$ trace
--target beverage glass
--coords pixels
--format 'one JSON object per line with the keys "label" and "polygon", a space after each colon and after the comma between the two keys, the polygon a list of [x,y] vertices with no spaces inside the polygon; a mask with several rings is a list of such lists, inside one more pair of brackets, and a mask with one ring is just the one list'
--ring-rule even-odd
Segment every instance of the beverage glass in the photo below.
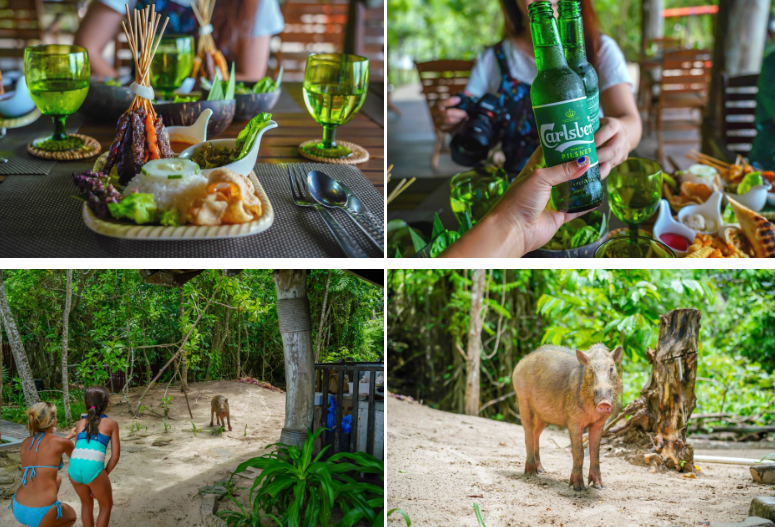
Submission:
{"label": "beverage glass", "polygon": [[635,243],[630,236],[619,236],[604,243],[599,247],[595,253],[595,258],[676,258],[675,254],[668,246],[663,243],[646,236],[637,236]]}
{"label": "beverage glass", "polygon": [[450,199],[451,209],[462,226],[464,222],[467,211],[473,225],[484,217],[505,192],[509,185],[508,176],[503,169],[492,166],[480,166],[455,175],[450,181]]}
{"label": "beverage glass", "polygon": [[650,218],[657,210],[661,196],[662,176],[662,168],[656,161],[634,157],[628,159],[623,163],[612,169],[607,180],[607,185],[609,205],[613,214],[628,226],[628,235],[622,237],[627,239],[629,244],[614,244],[606,250],[610,253],[615,248],[632,257],[646,257],[653,249],[649,238],[640,236],[638,225]]}
{"label": "beverage glass", "polygon": [[40,149],[53,151],[65,151],[82,147],[85,143],[81,138],[67,135],[65,129],[66,118],[77,111],[84,102],[89,88],[90,64],[87,51],[83,47],[72,45],[39,45],[26,48],[24,58],[26,80],[32,100],[41,112],[52,117],[54,128],[54,135],[34,139],[33,144]]}
{"label": "beverage glass", "polygon": [[194,57],[194,40],[192,36],[186,35],[166,35],[162,37],[150,66],[150,81],[154,89],[158,90],[161,98],[167,98],[172,97],[173,92],[181,86],[183,82],[192,72]]}
{"label": "beverage glass", "polygon": [[306,107],[315,121],[324,127],[323,141],[304,147],[305,152],[315,156],[329,158],[343,158],[352,154],[351,150],[335,142],[335,128],[349,122],[360,109],[366,97],[368,87],[369,61],[364,57],[342,54],[317,54],[308,56],[303,85],[303,94]]}

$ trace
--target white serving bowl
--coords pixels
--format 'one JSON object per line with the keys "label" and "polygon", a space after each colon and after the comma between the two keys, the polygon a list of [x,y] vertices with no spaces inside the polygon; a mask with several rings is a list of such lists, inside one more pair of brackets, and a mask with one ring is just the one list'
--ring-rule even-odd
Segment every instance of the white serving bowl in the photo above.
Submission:
{"label": "white serving bowl", "polygon": [[[675,220],[672,215],[669,203],[666,199],[661,199],[659,209],[659,214],[653,228],[653,234],[655,239],[665,244],[661,237],[662,234],[670,233],[679,235],[689,240],[690,245],[694,241],[697,232],[685,225]],[[686,255],[686,251],[682,251],[668,245],[675,253],[677,257],[682,257]]]}
{"label": "white serving bowl", "polygon": [[214,112],[210,109],[204,109],[194,124],[187,126],[172,126],[166,127],[170,141],[173,142],[181,142],[195,145],[206,141],[207,137],[207,127],[210,119]]}
{"label": "white serving bowl", "polygon": [[[208,169],[204,169],[200,172],[207,177],[209,173],[218,168],[226,168],[243,175],[248,176],[255,166],[262,136],[265,132],[278,126],[276,122],[270,120],[267,126],[260,130],[256,139],[251,149],[246,156],[239,160],[220,167]],[[211,143],[214,147],[224,147],[235,148],[236,143],[236,139],[216,139],[211,141],[203,141],[188,148],[178,155],[179,158],[189,159],[207,142]]]}
{"label": "white serving bowl", "polygon": [[770,191],[770,192],[767,193],[767,200],[770,205],[775,206],[775,192]]}
{"label": "white serving bowl", "polygon": [[688,216],[693,214],[698,213],[714,221],[716,226],[715,230],[709,231],[696,231],[704,234],[715,235],[722,223],[721,208],[722,194],[718,191],[714,191],[713,193],[705,203],[685,206],[678,213],[678,222],[683,224],[683,219]]}
{"label": "white serving bowl", "polygon": [[764,207],[768,200],[768,194],[771,189],[772,191],[772,186],[769,182],[765,180],[763,185],[758,185],[753,187],[746,193],[741,195],[727,192],[724,192],[725,200],[725,206],[728,202],[728,198],[732,199],[756,212],[761,211]]}
{"label": "white serving bowl", "polygon": [[14,91],[10,91],[0,97],[0,118],[15,118],[23,116],[31,112],[35,109],[35,105],[29,94],[25,77],[23,75],[19,78]]}

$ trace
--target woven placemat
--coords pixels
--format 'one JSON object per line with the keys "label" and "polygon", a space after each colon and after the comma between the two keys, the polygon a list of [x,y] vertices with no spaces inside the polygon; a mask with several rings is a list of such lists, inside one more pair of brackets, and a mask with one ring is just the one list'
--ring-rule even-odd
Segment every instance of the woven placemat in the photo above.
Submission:
{"label": "woven placemat", "polygon": [[[51,258],[96,258],[100,257],[143,258],[256,258],[263,257],[286,258],[346,257],[315,209],[297,207],[292,201],[286,165],[259,164],[254,168],[274,208],[275,218],[273,225],[266,231],[253,236],[224,240],[188,241],[157,241],[123,240],[104,237],[90,231],[81,218],[82,201],[72,198],[76,190],[71,177],[73,171],[82,172],[92,168],[93,159],[57,164],[48,176],[33,178],[7,178],[0,186],[0,255],[5,258],[20,257]],[[384,221],[384,197],[356,167],[305,163],[304,170],[319,170],[346,184],[380,221]],[[382,257],[382,252],[376,249],[343,211],[333,210],[333,214],[343,227],[371,257]]]}
{"label": "woven placemat", "polygon": [[316,144],[322,141],[321,138],[316,140],[309,140],[304,142],[299,145],[298,150],[299,155],[311,160],[328,164],[343,165],[351,165],[363,163],[369,160],[370,156],[367,150],[357,144],[345,141],[337,141],[337,144],[349,148],[353,154],[345,158],[329,158],[321,157],[310,154],[304,150],[305,146]]}
{"label": "woven placemat", "polygon": [[[33,156],[27,151],[27,145],[35,138],[51,134],[53,130],[51,119],[44,116],[33,123],[25,127],[7,130],[7,135],[0,139],[0,156],[10,159],[8,163],[0,164],[0,175],[31,175],[40,176],[49,174],[56,161],[40,159]],[[83,115],[75,114],[67,119],[67,133],[76,133],[83,122]],[[5,180],[0,186],[7,184],[9,180]]]}
{"label": "woven placemat", "polygon": [[35,108],[34,110],[23,116],[12,118],[0,117],[0,128],[13,129],[29,125],[38,119],[42,114],[39,109]]}
{"label": "woven placemat", "polygon": [[90,158],[100,153],[101,149],[101,145],[92,137],[80,134],[68,134],[71,136],[81,138],[84,142],[84,147],[66,151],[50,151],[38,148],[31,142],[27,145],[27,149],[30,154],[36,157],[49,160],[70,161]]}

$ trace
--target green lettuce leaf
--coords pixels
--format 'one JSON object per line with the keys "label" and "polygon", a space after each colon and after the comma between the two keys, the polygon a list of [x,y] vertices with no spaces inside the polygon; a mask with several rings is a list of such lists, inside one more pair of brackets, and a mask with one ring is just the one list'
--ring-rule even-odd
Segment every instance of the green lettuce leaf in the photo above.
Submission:
{"label": "green lettuce leaf", "polygon": [[159,220],[162,225],[167,226],[181,226],[185,224],[185,221],[182,217],[177,209],[171,209],[173,210],[166,211],[162,213]]}
{"label": "green lettuce leaf", "polygon": [[108,203],[109,210],[112,216],[117,219],[125,218],[135,223],[140,224],[148,223],[155,220],[157,207],[154,201],[154,197],[152,194],[134,193],[123,198],[121,202],[117,203]]}
{"label": "green lettuce leaf", "polygon": [[266,127],[271,119],[271,114],[267,113],[262,113],[255,116],[239,134],[236,140],[235,149],[237,154],[233,161],[241,159],[247,155],[261,130]]}

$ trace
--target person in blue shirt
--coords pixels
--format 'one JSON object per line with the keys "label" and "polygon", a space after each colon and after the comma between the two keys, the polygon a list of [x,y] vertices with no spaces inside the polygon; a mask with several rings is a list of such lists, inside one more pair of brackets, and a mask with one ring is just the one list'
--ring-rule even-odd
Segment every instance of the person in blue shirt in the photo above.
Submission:
{"label": "person in blue shirt", "polygon": [[[214,36],[217,48],[223,53],[228,63],[234,62],[237,80],[256,81],[265,76],[270,52],[270,37],[283,31],[284,21],[277,0],[219,0],[215,6],[212,22]],[[92,74],[105,77],[117,77],[116,69],[101,55],[105,48],[121,30],[121,23],[126,15],[125,3],[132,9],[155,5],[156,12],[170,18],[164,34],[184,34],[197,35],[198,25],[189,0],[97,0],[90,3],[88,10],[75,36],[75,43],[87,49],[90,58]]]}
{"label": "person in blue shirt", "polygon": [[766,170],[775,170],[775,15],[771,15],[768,27],[770,42],[766,48],[758,83],[758,89],[755,122],[758,131],[753,143],[749,158],[750,162],[757,162]]}

